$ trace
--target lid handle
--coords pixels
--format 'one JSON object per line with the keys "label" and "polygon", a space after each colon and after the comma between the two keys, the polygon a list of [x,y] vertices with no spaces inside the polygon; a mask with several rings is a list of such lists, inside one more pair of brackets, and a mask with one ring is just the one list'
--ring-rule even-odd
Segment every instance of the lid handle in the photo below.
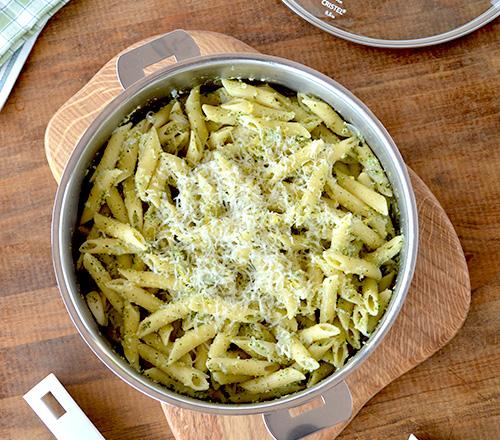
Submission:
{"label": "lid handle", "polygon": [[184,30],[178,29],[146,43],[123,54],[118,57],[116,65],[117,77],[124,90],[145,76],[144,69],[149,66],[168,58],[174,56],[177,62],[201,55],[200,49],[192,37]]}
{"label": "lid handle", "polygon": [[352,399],[350,391],[346,383],[343,381],[336,385],[321,396],[324,405],[301,414],[293,418],[288,409],[280,410],[263,415],[264,422],[268,431],[275,440],[296,440],[316,432],[348,420],[352,414]]}

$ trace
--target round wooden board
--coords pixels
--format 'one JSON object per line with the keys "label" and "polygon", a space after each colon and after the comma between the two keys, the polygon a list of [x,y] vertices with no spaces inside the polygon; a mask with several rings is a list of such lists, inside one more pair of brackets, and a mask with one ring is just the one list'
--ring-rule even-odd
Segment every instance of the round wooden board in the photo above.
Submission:
{"label": "round wooden board", "polygon": [[[369,360],[347,379],[353,398],[353,417],[359,412],[365,403],[388,384],[432,355],[450,341],[463,324],[469,308],[471,291],[467,267],[460,243],[451,223],[439,203],[419,177],[410,170],[417,201],[420,224],[420,248],[416,271],[408,297],[393,327]],[[122,90],[115,75],[116,56],[106,64],[86,85],[63,105],[50,120],[45,135],[45,146],[48,163],[55,178],[58,182],[63,169],[77,141],[96,116]],[[214,416],[163,405],[163,410],[174,434],[178,440],[205,439],[234,439],[245,440],[270,438],[260,416]],[[257,52],[249,46],[233,38],[218,33],[199,31],[188,31],[199,45],[203,55],[227,52]],[[348,421],[310,437],[316,439],[333,439],[347,426]],[[175,62],[167,60],[154,67],[158,68]],[[128,47],[124,52],[143,43]]]}

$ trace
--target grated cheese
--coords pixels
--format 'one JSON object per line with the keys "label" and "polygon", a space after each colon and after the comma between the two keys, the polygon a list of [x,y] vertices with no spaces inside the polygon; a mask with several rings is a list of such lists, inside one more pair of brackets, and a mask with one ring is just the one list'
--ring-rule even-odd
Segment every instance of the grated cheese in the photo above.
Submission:
{"label": "grated cheese", "polygon": [[[305,209],[300,203],[312,175],[327,166],[321,152],[330,146],[321,141],[311,141],[301,136],[286,136],[279,127],[257,131],[248,118],[242,118],[231,134],[230,143],[205,152],[203,159],[194,166],[186,164],[184,172],[172,171],[169,178],[179,191],[173,203],[164,197],[156,214],[160,225],[150,243],[154,254],[177,280],[177,294],[200,296],[207,298],[224,298],[232,304],[258,311],[262,320],[272,325],[279,325],[282,319],[291,318],[297,314],[302,300],[306,299],[310,285],[307,274],[307,266],[324,251],[320,240],[328,240],[339,218],[330,205],[317,194],[315,203]],[[281,173],[290,156],[304,148],[310,146],[311,154],[306,164],[291,172],[286,181],[273,181],[273,176]],[[308,251],[304,252],[304,246],[295,246],[295,229],[299,229]],[[226,316],[222,310],[219,315],[222,321]]]}

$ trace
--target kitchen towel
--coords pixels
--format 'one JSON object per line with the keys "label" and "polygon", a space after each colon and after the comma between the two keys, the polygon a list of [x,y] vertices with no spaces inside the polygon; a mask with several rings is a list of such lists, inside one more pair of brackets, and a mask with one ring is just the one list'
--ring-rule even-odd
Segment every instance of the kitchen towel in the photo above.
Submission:
{"label": "kitchen towel", "polygon": [[8,98],[21,71],[41,30],[40,30],[29,38],[0,68],[0,111],[1,111]]}
{"label": "kitchen towel", "polygon": [[16,53],[30,37],[39,32],[48,19],[70,0],[0,0],[0,67]]}

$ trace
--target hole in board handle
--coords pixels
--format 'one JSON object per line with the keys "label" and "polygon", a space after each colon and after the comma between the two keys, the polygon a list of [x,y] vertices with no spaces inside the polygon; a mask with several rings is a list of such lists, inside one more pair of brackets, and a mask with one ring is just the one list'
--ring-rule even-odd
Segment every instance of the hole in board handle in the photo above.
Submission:
{"label": "hole in board handle", "polygon": [[143,69],[144,74],[147,76],[155,72],[160,69],[171,65],[176,63],[178,61],[177,60],[174,55],[173,55],[169,57],[161,60],[155,63],[151,64],[147,66]]}
{"label": "hole in board handle", "polygon": [[292,408],[289,410],[289,414],[290,414],[292,418],[296,417],[304,413],[311,411],[324,405],[325,403],[323,396],[320,396],[305,404],[298,407]]}
{"label": "hole in board handle", "polygon": [[41,399],[46,406],[50,411],[55,418],[56,420],[63,416],[66,412],[66,411],[59,402],[53,394],[49,391],[48,393],[44,395]]}

